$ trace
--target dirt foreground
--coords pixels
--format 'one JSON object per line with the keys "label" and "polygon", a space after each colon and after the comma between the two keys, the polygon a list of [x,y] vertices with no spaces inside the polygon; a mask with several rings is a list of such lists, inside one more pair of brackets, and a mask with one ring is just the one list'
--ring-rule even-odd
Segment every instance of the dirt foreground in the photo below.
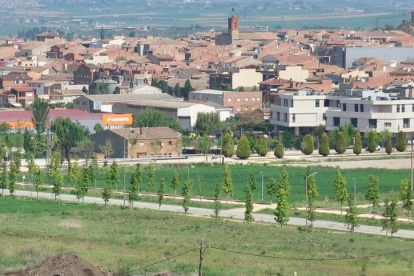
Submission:
{"label": "dirt foreground", "polygon": [[111,274],[101,271],[101,269],[86,261],[82,259],[78,256],[74,254],[70,253],[66,253],[53,257],[49,257],[42,263],[36,267],[23,270],[16,272],[10,272],[3,274],[9,276],[76,276],[111,276]]}

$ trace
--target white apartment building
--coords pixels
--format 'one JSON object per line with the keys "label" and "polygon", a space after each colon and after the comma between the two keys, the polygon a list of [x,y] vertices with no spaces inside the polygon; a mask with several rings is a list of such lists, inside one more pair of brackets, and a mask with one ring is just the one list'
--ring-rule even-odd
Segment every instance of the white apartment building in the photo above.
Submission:
{"label": "white apartment building", "polygon": [[303,91],[299,91],[294,94],[290,94],[280,95],[280,104],[271,106],[272,115],[270,123],[275,125],[275,131],[282,130],[293,129],[296,136],[301,133],[309,133],[317,126],[324,125],[327,131],[332,131],[341,125],[352,124],[364,135],[373,130],[380,132],[386,130],[392,133],[397,133],[401,130],[406,133],[406,137],[410,138],[414,136],[414,99],[405,99],[391,98],[388,94],[372,90],[364,90],[354,89],[348,91],[343,95],[325,94],[311,93]]}
{"label": "white apartment building", "polygon": [[339,110],[339,97],[337,96],[329,95],[321,93],[312,93],[305,91],[299,91],[293,94],[279,94],[280,104],[273,104],[270,106],[272,115],[271,116],[270,123],[275,126],[275,131],[293,129],[296,136],[298,136],[301,132],[305,133],[309,133],[316,127],[321,125],[325,126],[326,118],[326,114],[328,110]]}
{"label": "white apartment building", "polygon": [[352,123],[361,133],[366,134],[372,130],[379,132],[386,130],[392,133],[397,133],[401,130],[406,133],[406,137],[409,138],[413,137],[414,131],[414,99],[394,100],[390,98],[379,98],[365,99],[357,98],[353,99],[349,98],[341,99],[341,109],[337,110],[328,110],[326,114],[326,130],[331,131],[340,125]]}

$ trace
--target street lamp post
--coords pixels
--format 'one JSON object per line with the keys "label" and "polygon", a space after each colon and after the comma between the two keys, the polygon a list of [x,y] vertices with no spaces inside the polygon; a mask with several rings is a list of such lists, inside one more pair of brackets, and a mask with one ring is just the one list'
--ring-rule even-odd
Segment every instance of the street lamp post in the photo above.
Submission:
{"label": "street lamp post", "polygon": [[263,172],[259,172],[261,175],[261,179],[262,177],[261,182],[261,187],[262,185],[261,190],[261,202],[263,205],[264,201],[264,182],[263,180],[264,176]]}
{"label": "street lamp post", "polygon": [[353,178],[354,184],[354,201],[356,197],[356,180],[357,179]]}
{"label": "street lamp post", "polygon": [[308,189],[307,182],[308,178],[314,175],[318,174],[318,172],[315,172],[311,174],[305,178],[305,183],[306,205],[306,224],[305,224],[307,227],[308,223],[308,214],[309,210],[308,207],[309,209],[308,194]]}

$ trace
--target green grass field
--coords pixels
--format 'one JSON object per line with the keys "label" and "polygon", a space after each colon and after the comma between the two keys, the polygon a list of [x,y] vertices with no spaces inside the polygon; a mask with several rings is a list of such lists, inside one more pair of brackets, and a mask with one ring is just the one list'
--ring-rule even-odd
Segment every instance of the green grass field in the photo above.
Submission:
{"label": "green grass field", "polygon": [[[280,228],[274,225],[259,224],[191,217],[180,214],[147,210],[123,210],[117,207],[30,200],[22,198],[1,197],[0,202],[0,245],[0,268],[9,270],[13,268],[30,266],[40,262],[44,257],[65,252],[75,253],[108,271],[120,273],[153,263],[197,247],[201,239],[210,246],[224,249],[250,253],[261,257],[249,256],[208,248],[204,260],[204,275],[292,275],[295,270],[300,276],[347,275],[413,275],[414,250],[370,259],[344,260],[344,258],[368,256],[404,250],[414,249],[414,245],[411,241],[394,238],[390,239],[380,236],[338,233],[319,230],[310,233],[298,231],[295,227]],[[149,274],[164,271],[172,272],[177,275],[194,275],[198,267],[198,250],[176,258],[133,273],[138,274]],[[305,258],[323,259],[327,258],[340,260],[321,261],[297,260]],[[273,256],[279,258],[267,258],[263,256]]]}
{"label": "green grass field", "polygon": [[[155,165],[156,171],[156,184],[152,188],[152,192],[156,191],[159,182],[161,178],[166,178],[166,194],[174,194],[170,186],[170,181],[174,170],[177,170],[180,178],[180,182],[186,180],[188,176],[194,180],[192,196],[200,196],[200,189],[202,197],[212,198],[214,194],[214,183],[222,181],[223,169],[222,165],[198,164],[194,165]],[[381,168],[374,168],[370,169],[348,169],[342,171],[348,182],[348,188],[350,192],[353,192],[354,183],[352,179],[355,179],[357,184],[357,199],[359,203],[363,203],[363,196],[365,192],[366,184],[370,175],[376,175],[379,179],[380,193],[384,196],[392,192],[399,193],[401,179],[405,178],[409,179],[409,170],[389,170]],[[263,172],[264,188],[264,196],[265,202],[269,202],[271,197],[267,195],[267,190],[266,186],[269,179],[273,177],[279,180],[281,167],[266,165],[230,165],[233,179],[234,187],[233,199],[244,200],[244,188],[248,180],[249,173],[255,173],[258,185],[258,187],[254,193],[254,201],[261,201],[261,176],[260,172]],[[334,181],[335,169],[328,167],[312,167],[312,171],[317,172],[316,180],[320,196],[317,200],[322,201],[331,198],[334,194]],[[304,202],[305,198],[305,183],[304,179],[306,168],[302,167],[295,167],[287,166],[291,188],[290,203]],[[110,168],[103,168],[99,175],[96,183],[97,187],[102,187],[107,178],[107,172]],[[140,186],[140,191],[149,192],[149,188],[145,184],[146,173],[143,169],[143,180]],[[130,168],[126,168],[125,181],[128,186],[132,171]],[[121,184],[123,181],[123,169],[120,168]],[[123,184],[122,184],[117,188],[122,190]],[[74,185],[69,183],[65,180],[67,185]],[[44,181],[48,183],[47,176]],[[181,192],[181,186],[177,192]]]}

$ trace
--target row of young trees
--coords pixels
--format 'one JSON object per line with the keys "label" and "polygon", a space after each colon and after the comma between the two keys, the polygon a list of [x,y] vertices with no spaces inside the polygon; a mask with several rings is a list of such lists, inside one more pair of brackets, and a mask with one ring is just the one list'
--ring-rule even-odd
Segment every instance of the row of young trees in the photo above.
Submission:
{"label": "row of young trees", "polygon": [[[289,178],[286,169],[282,168],[280,175],[279,182],[274,178],[269,179],[267,186],[267,192],[271,198],[271,203],[275,195],[277,206],[274,212],[275,216],[275,221],[282,227],[289,221],[290,211],[288,198],[290,194],[290,189]],[[388,233],[392,234],[398,231],[398,204],[400,199],[402,202],[402,207],[408,216],[412,208],[412,195],[409,183],[405,178],[401,182],[401,191],[399,196],[394,196],[390,199],[384,198],[384,210],[382,214],[384,218],[382,222],[383,228]],[[334,198],[340,206],[342,215],[343,206],[347,205],[347,212],[345,216],[345,222],[352,233],[358,225],[358,210],[355,204],[355,199],[353,194],[348,192],[347,182],[345,177],[342,174],[339,168],[336,169],[334,183],[335,191]],[[304,179],[307,185],[306,219],[310,222],[309,226],[311,229],[316,218],[316,212],[315,201],[319,195],[316,182],[315,173],[312,173],[308,166]],[[257,186],[255,175],[251,172],[247,181],[245,189],[245,220],[249,222],[253,221],[253,193]],[[378,207],[380,202],[379,181],[376,176],[370,176],[366,186],[365,198],[374,208]],[[223,187],[224,192],[233,191],[224,188],[226,187],[232,187],[231,179],[227,176],[232,174],[227,166],[224,170]],[[219,209],[215,205],[215,214],[219,214]]]}

